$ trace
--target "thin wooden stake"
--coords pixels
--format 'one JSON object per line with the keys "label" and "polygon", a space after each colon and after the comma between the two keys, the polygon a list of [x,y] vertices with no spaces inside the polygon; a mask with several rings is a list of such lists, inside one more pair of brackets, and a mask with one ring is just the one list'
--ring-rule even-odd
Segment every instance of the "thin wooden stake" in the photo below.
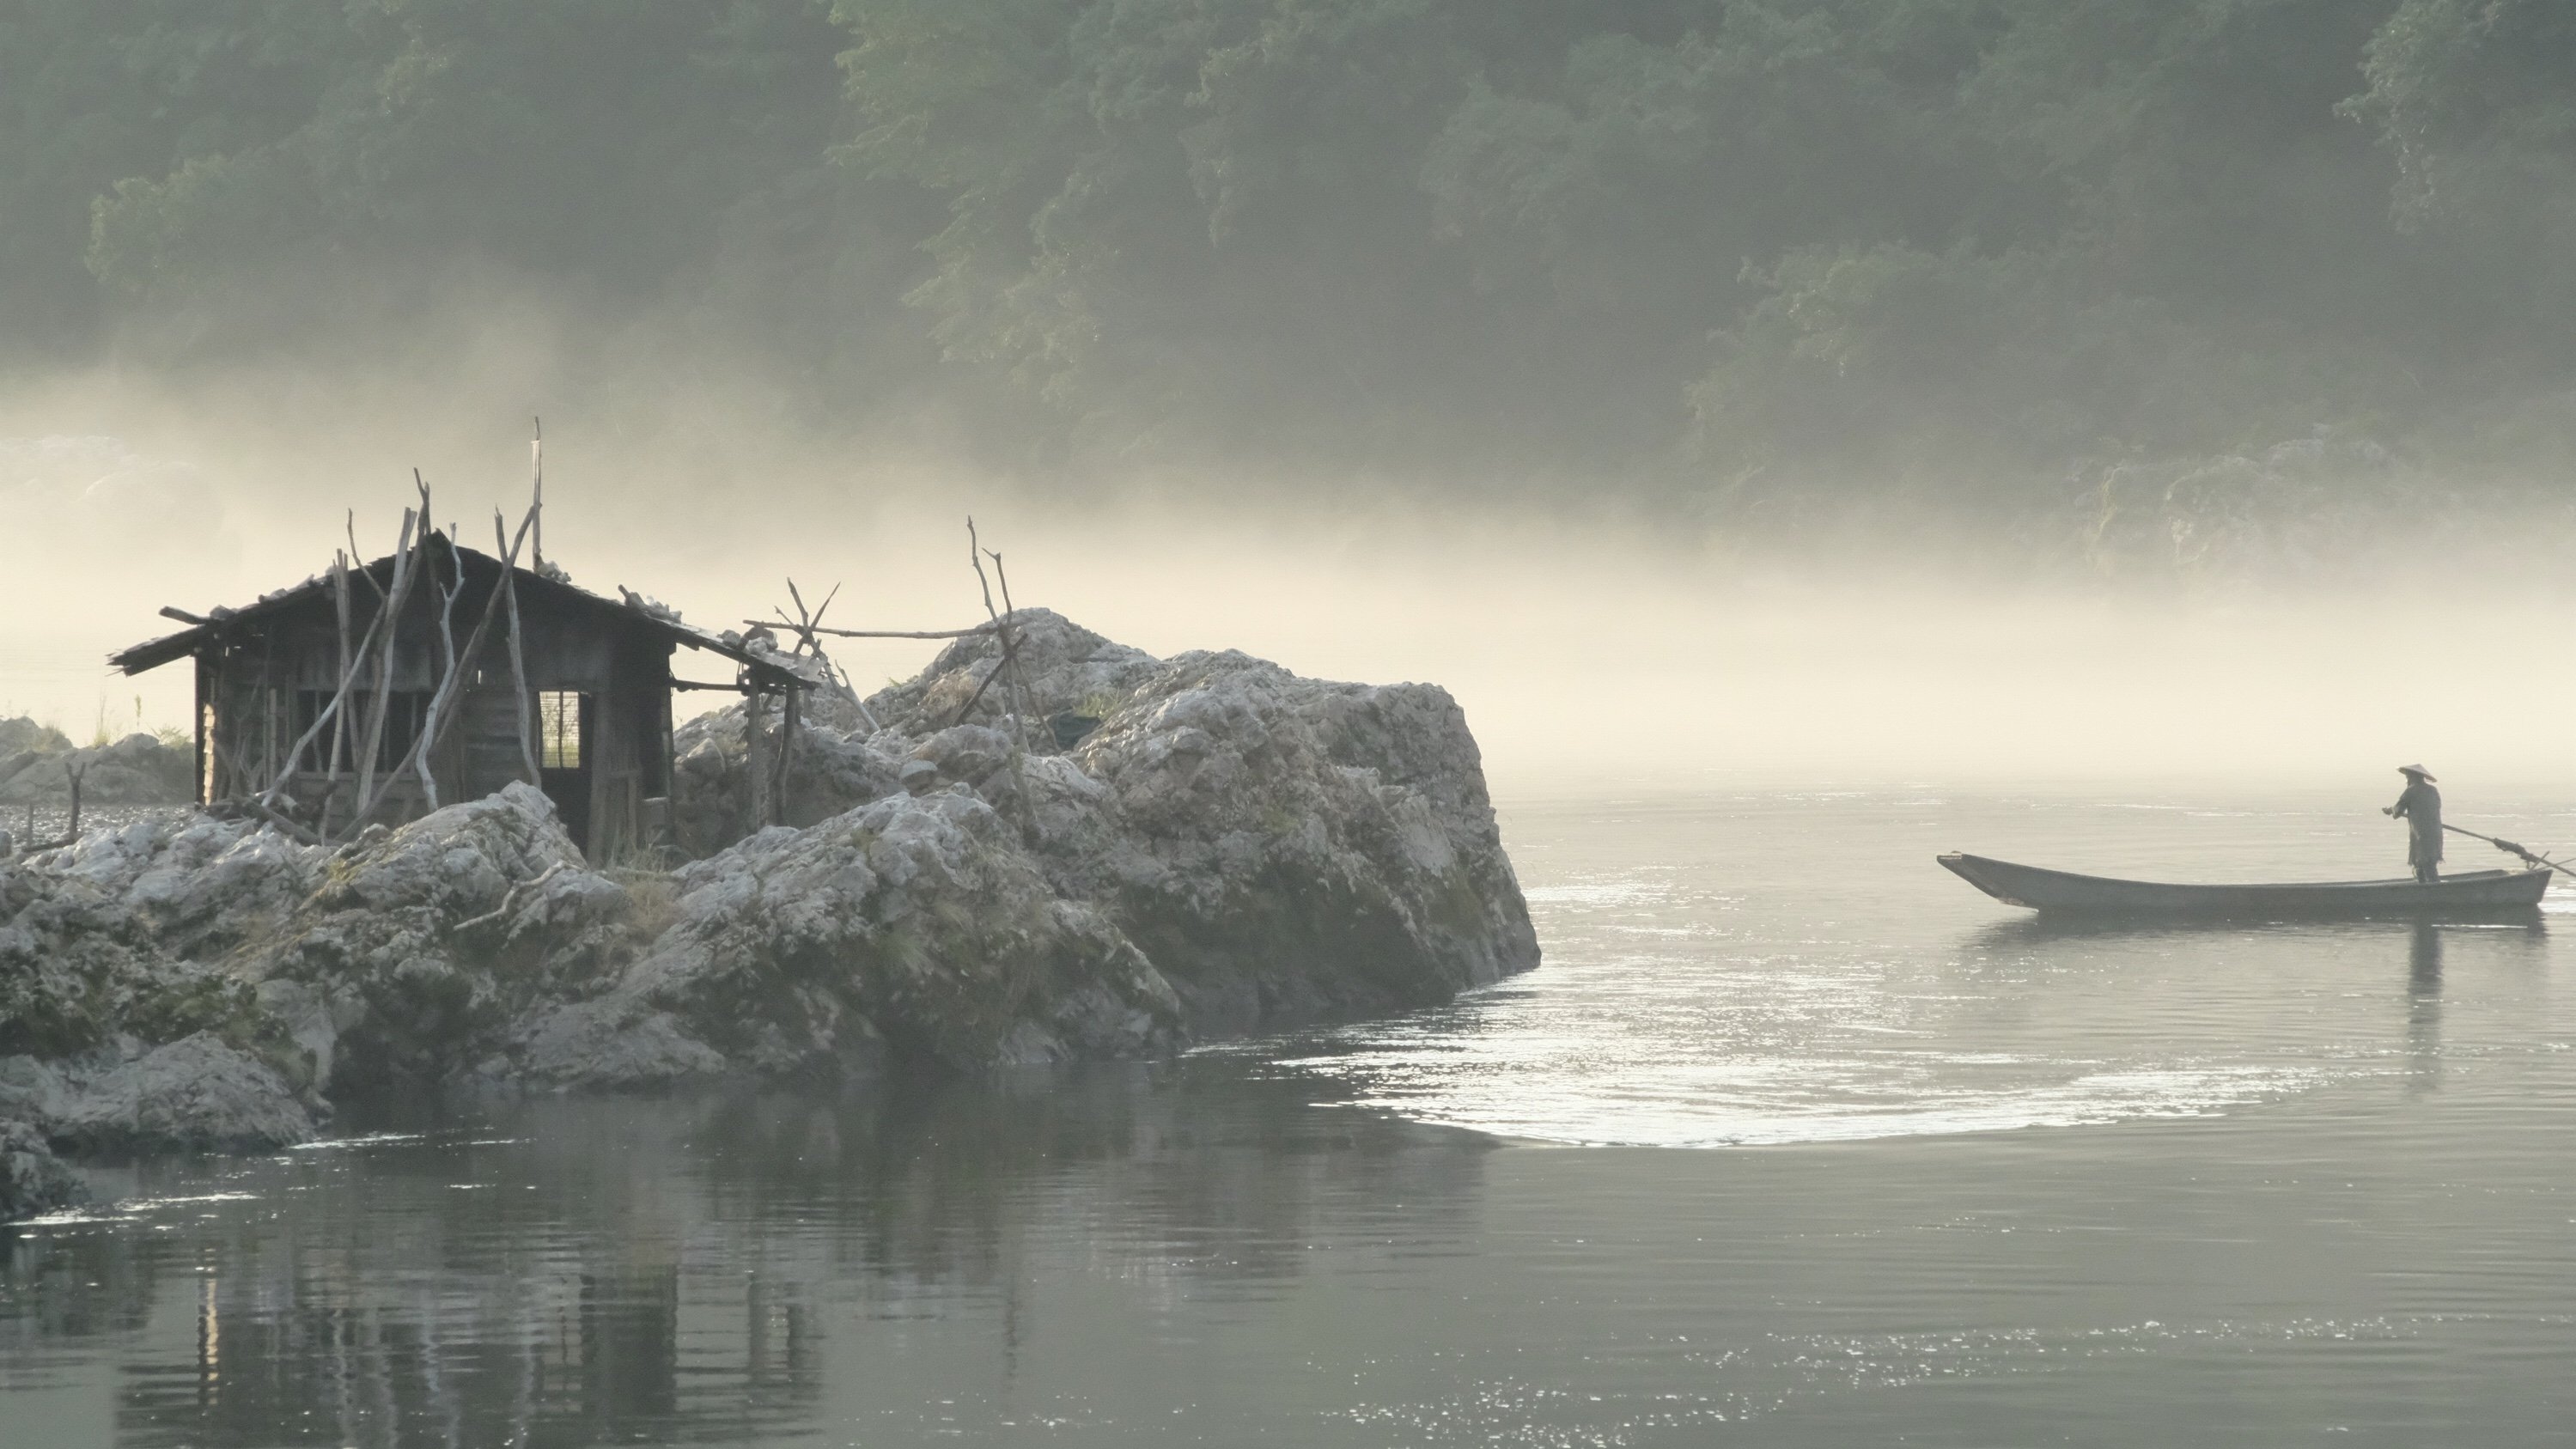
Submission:
{"label": "thin wooden stake", "polygon": [[767,823],[763,799],[763,767],[761,745],[763,692],[757,673],[746,666],[749,687],[746,699],[746,759],[745,763],[747,834],[755,833]]}
{"label": "thin wooden stake", "polygon": [[[526,783],[542,789],[542,776],[533,729],[532,715],[534,702],[529,690],[524,659],[522,616],[515,596],[515,568],[504,568],[502,584],[508,612],[509,628],[508,641],[513,683],[514,714]],[[538,512],[533,505],[521,532],[526,533],[535,527]],[[496,545],[500,542],[503,526],[501,515],[495,510]]]}
{"label": "thin wooden stake", "polygon": [[774,823],[784,823],[786,794],[799,724],[799,690],[792,682],[782,693],[782,735],[778,759],[775,768],[775,785],[771,795]]}
{"label": "thin wooden stake", "polygon": [[541,516],[542,504],[542,417],[532,416],[532,438],[531,453],[532,475],[532,517],[537,519],[532,540],[532,561],[536,570],[542,574],[544,563]]}

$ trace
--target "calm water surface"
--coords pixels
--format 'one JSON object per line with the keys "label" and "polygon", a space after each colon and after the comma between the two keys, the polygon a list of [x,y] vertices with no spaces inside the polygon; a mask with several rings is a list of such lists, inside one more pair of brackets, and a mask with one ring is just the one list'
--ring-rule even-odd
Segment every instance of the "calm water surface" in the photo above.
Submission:
{"label": "calm water surface", "polygon": [[[341,1124],[341,1139],[282,1154],[99,1174],[117,1207],[0,1236],[0,1445],[1152,1444],[1499,1445],[2558,1445],[2576,1435],[2576,992],[2556,991],[2576,916],[2505,928],[2375,926],[2060,933],[2034,928],[1931,864],[1945,847],[2119,873],[2226,879],[2392,875],[2403,844],[2375,794],[2258,799],[2169,788],[2010,798],[1919,792],[1723,796],[1517,808],[1505,822],[1550,958],[1543,970],[1433,1013],[1212,1051],[1158,1067],[810,1101],[780,1096],[433,1109]],[[2576,807],[2530,794],[2474,803],[2455,788],[2454,814],[2536,843],[2576,844]]]}

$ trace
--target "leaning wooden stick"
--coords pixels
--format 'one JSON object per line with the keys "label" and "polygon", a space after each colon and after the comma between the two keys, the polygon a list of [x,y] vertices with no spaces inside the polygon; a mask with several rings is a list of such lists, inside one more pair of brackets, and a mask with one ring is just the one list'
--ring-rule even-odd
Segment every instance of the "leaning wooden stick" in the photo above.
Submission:
{"label": "leaning wooden stick", "polygon": [[[446,675],[425,712],[422,728],[405,760],[388,776],[388,784],[407,770],[415,771],[422,782],[427,802],[433,809],[438,804],[431,760],[458,716],[450,707],[465,674],[450,638]],[[501,574],[462,652],[462,663],[470,665],[479,655],[491,627],[502,608],[507,580],[533,525],[533,512],[529,521],[523,523],[518,537],[503,547],[500,563]],[[350,823],[355,829],[384,797],[363,804]],[[462,569],[459,561],[457,592],[462,590]]]}
{"label": "leaning wooden stick", "polygon": [[[1034,726],[1029,723],[1029,708],[1034,692],[1028,685],[1018,646],[1025,634],[1016,638],[1006,631],[1004,636],[1016,708],[1022,718],[1024,731]],[[997,551],[986,551],[994,565],[996,580],[1001,590],[1005,619],[1016,619],[1016,608],[1012,600],[1002,555]]]}
{"label": "leaning wooden stick", "polygon": [[420,544],[415,535],[416,511],[405,509],[401,548],[395,556],[393,577],[379,611],[391,622],[385,631],[377,654],[376,685],[356,763],[359,783],[358,797],[362,809],[375,795],[374,781],[390,707],[391,688],[398,649],[399,622],[416,574]]}
{"label": "leaning wooden stick", "polygon": [[379,599],[384,597],[384,589],[363,566],[363,553],[357,546],[354,530],[354,509],[347,511],[345,521],[349,542],[349,555],[353,565],[359,567],[359,571]]}
{"label": "leaning wooden stick", "polygon": [[[320,733],[342,714],[355,682],[363,672],[379,632],[388,626],[389,613],[380,608],[370,620],[367,632],[363,637],[332,698],[317,715],[314,722],[294,744],[283,767],[258,798],[260,806],[271,806],[300,766],[303,755]],[[235,761],[234,768],[238,774],[241,766]],[[244,774],[245,783],[252,778]]]}
{"label": "leaning wooden stick", "polygon": [[[435,559],[431,563],[431,584],[440,596],[438,622],[443,668],[439,682],[421,719],[410,764],[421,785],[427,807],[434,810],[439,805],[430,742],[436,740],[441,710],[454,692],[459,673],[459,659],[455,640],[453,610],[465,586],[462,563],[451,543],[446,552],[454,582],[442,586],[436,578]],[[481,639],[482,629],[480,625],[467,647],[466,658],[470,660]],[[487,606],[484,617],[487,623],[493,611]]]}
{"label": "leaning wooden stick", "polygon": [[[974,567],[1002,653],[1001,659],[986,684],[1006,671],[1011,672],[1016,685],[1016,657],[1012,635],[994,604],[991,587],[984,574],[980,544],[971,515],[968,520],[970,540],[970,562]],[[1036,835],[1036,818],[1034,804],[1027,787],[1023,760],[1026,728],[1024,713],[1016,707],[1008,760],[1019,805],[1023,838],[1034,842]]]}
{"label": "leaning wooden stick", "polygon": [[[811,632],[830,637],[865,639],[903,639],[926,640],[967,638],[996,632],[997,625],[988,623],[964,629],[927,631],[855,630],[814,626]],[[783,618],[760,619],[746,618],[741,622],[753,626],[797,630],[804,627]]]}
{"label": "leaning wooden stick", "polygon": [[[515,597],[508,585],[521,550],[537,523],[533,508],[517,535],[506,545],[500,557],[499,578],[463,651],[463,660],[469,664],[478,657],[491,628],[507,600]],[[461,675],[451,667],[450,679],[432,705],[437,723],[435,731],[425,730],[426,749],[435,751],[457,716],[444,708],[461,684]],[[496,513],[496,543],[499,538],[499,519]]]}

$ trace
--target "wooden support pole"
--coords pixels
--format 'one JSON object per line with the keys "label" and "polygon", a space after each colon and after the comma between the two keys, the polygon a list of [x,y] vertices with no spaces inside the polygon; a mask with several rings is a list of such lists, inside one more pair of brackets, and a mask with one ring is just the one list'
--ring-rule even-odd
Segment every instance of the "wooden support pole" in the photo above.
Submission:
{"label": "wooden support pole", "polygon": [[766,824],[763,802],[763,759],[761,746],[763,703],[763,691],[757,676],[747,671],[745,792],[746,835],[755,833]]}
{"label": "wooden support pole", "polygon": [[782,691],[782,734],[778,759],[775,766],[775,786],[771,793],[773,823],[785,823],[787,791],[799,724],[799,699],[802,691],[791,683]]}
{"label": "wooden support pole", "polygon": [[[340,675],[346,678],[352,666],[351,637],[352,602],[346,556],[335,551],[333,581],[338,630],[338,662]],[[336,781],[346,765],[347,730],[345,725],[334,729],[327,767],[329,775]]]}
{"label": "wooden support pole", "polygon": [[211,803],[213,782],[209,779],[207,711],[209,672],[209,650],[202,649],[193,659],[194,677],[192,720],[194,744],[194,787],[196,804],[201,807]]}

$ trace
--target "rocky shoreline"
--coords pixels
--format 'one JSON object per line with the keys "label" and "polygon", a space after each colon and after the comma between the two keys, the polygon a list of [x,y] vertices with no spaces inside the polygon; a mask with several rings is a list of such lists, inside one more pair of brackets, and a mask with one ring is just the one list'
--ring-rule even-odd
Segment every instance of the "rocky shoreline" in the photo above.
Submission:
{"label": "rocky shoreline", "polygon": [[671,813],[685,863],[666,869],[602,868],[582,859],[544,795],[525,784],[326,851],[252,822],[183,811],[0,864],[0,1181],[0,1217],[41,1210],[69,1182],[44,1155],[260,1149],[311,1137],[339,1098],[423,1087],[634,1091],[730,1079],[831,1081],[892,1071],[956,1071],[1152,1055],[1281,1024],[1428,1005],[1536,964],[1539,952],[1461,710],[1438,687],[1317,682],[1232,651],[1153,659],[1037,609],[1014,616],[1031,734],[1017,751],[988,678],[1001,662],[989,635],[959,640],[918,677],[867,699],[819,698],[791,741],[769,721],[760,756],[788,750],[777,824],[740,839],[752,754],[740,705],[683,726]]}
{"label": "rocky shoreline", "polygon": [[177,805],[194,799],[193,752],[185,740],[170,741],[144,732],[89,747],[76,747],[58,731],[23,717],[0,720],[0,856],[9,853],[5,837],[13,829],[23,835],[23,810],[55,818],[70,798],[73,774],[78,772],[86,805]]}

